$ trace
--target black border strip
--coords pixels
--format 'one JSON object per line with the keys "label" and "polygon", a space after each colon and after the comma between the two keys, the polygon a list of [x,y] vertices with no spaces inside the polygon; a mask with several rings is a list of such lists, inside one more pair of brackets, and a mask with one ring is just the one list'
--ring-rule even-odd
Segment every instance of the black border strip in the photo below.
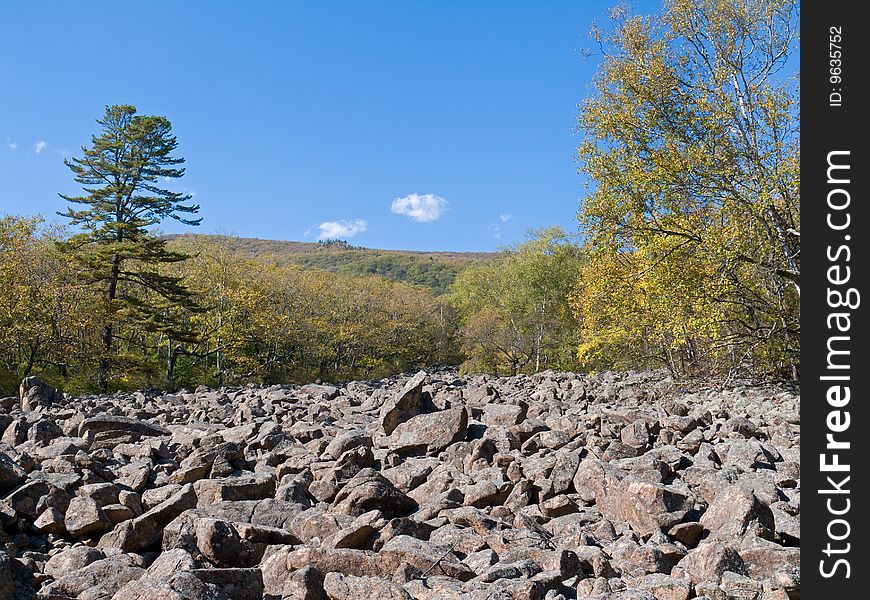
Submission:
{"label": "black border strip", "polygon": [[866,491],[870,478],[868,443],[870,423],[866,360],[868,343],[866,280],[870,226],[867,208],[867,180],[870,176],[867,161],[866,113],[870,108],[865,82],[870,62],[867,42],[870,32],[859,14],[864,2],[810,2],[801,8],[801,116],[802,258],[801,415],[802,427],[801,588],[802,598],[867,598],[866,549],[869,545]]}

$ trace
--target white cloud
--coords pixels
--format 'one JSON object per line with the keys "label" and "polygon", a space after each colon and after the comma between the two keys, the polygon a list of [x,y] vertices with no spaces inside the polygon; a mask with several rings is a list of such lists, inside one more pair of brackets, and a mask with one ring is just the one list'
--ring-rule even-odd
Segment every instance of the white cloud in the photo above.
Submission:
{"label": "white cloud", "polygon": [[513,215],[505,213],[499,215],[501,222],[503,222],[504,223],[513,219]]}
{"label": "white cloud", "polygon": [[37,155],[41,153],[47,146],[47,142],[40,140],[34,144],[34,151]]}
{"label": "white cloud", "polygon": [[487,226],[487,230],[491,233],[493,238],[497,239],[501,239],[501,232],[499,224],[492,223]]}
{"label": "white cloud", "polygon": [[8,144],[9,149],[14,150],[18,149],[18,143],[8,138],[6,140],[7,146]]}
{"label": "white cloud", "polygon": [[318,224],[319,234],[317,239],[322,239],[349,238],[366,231],[368,225],[367,221],[360,219],[356,219],[352,221],[343,220],[326,222]]}
{"label": "white cloud", "polygon": [[394,199],[391,206],[391,212],[408,216],[419,223],[436,221],[447,210],[448,200],[433,194],[427,194],[419,195],[415,193],[406,196]]}

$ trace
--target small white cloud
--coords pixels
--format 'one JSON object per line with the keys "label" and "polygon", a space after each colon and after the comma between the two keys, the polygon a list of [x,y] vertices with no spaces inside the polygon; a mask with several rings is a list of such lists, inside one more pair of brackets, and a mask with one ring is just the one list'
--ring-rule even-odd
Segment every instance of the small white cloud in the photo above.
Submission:
{"label": "small white cloud", "polygon": [[[191,196],[192,198],[197,196],[197,192],[194,188],[187,186],[179,186],[176,179],[162,176],[158,178],[167,189],[173,192],[180,193]],[[66,150],[64,150],[64,157],[66,154]]]}
{"label": "small white cloud", "polygon": [[394,213],[409,216],[417,222],[431,222],[439,219],[443,212],[447,211],[448,201],[442,197],[432,194],[427,194],[419,195],[415,193],[403,197],[395,198],[392,203],[391,210]]}
{"label": "small white cloud", "polygon": [[8,138],[6,140],[7,146],[12,150],[16,150],[18,147],[18,143]]}
{"label": "small white cloud", "polygon": [[318,225],[319,233],[317,239],[324,240],[322,239],[350,238],[367,230],[367,221],[360,219],[356,219],[352,221],[344,220],[325,222]]}
{"label": "small white cloud", "polygon": [[495,223],[491,223],[487,226],[487,230],[491,233],[493,238],[497,239],[501,239],[501,233],[499,225]]}
{"label": "small white cloud", "polygon": [[34,144],[34,151],[37,155],[41,153],[47,146],[47,142],[40,140]]}
{"label": "small white cloud", "polygon": [[499,215],[500,220],[504,223],[509,221],[513,219],[513,215],[507,213],[503,213]]}

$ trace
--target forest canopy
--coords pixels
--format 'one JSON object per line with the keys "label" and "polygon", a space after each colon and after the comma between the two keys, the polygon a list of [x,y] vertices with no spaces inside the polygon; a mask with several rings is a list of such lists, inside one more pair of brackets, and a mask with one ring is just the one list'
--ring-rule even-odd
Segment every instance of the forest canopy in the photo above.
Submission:
{"label": "forest canopy", "polygon": [[739,370],[799,376],[800,294],[799,100],[795,58],[798,40],[798,3],[784,0],[750,0],[738,2],[672,0],[654,17],[632,15],[625,9],[615,9],[610,23],[591,32],[599,44],[600,67],[594,81],[594,92],[581,107],[579,125],[585,139],[579,149],[580,168],[593,182],[579,212],[588,260],[581,272],[573,301],[580,326],[579,359],[587,368],[661,366],[686,374]]}
{"label": "forest canopy", "polygon": [[[567,293],[575,274],[580,249],[557,230],[545,230],[483,263],[469,261],[449,295],[438,295],[431,288],[393,281],[377,275],[349,275],[287,262],[269,254],[242,258],[235,247],[242,241],[224,236],[181,236],[169,240],[165,250],[187,258],[159,266],[159,275],[183,282],[191,301],[177,306],[162,305],[162,315],[173,328],[155,328],[123,310],[116,316],[109,389],[306,381],[380,377],[433,365],[464,364],[467,370],[507,373],[577,367],[573,359],[575,344]],[[83,280],[81,263],[68,260],[69,231],[34,218],[8,215],[0,220],[0,283],[7,289],[0,311],[0,384],[4,393],[12,393],[22,377],[36,374],[53,384],[74,392],[97,389],[103,348],[100,332],[104,314],[93,309],[104,301],[102,288]],[[155,292],[138,285],[124,290],[128,300],[138,305],[161,306]],[[482,324],[505,316],[516,328],[488,338]],[[492,349],[492,343],[506,343],[507,355]]]}

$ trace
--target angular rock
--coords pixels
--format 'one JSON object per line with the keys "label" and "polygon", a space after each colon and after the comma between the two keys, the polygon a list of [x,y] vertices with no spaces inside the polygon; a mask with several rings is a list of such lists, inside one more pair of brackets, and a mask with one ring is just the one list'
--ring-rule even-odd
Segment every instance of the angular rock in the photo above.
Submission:
{"label": "angular rock", "polygon": [[76,546],[53,555],[45,564],[44,569],[45,574],[57,579],[67,574],[75,572],[80,570],[92,563],[105,558],[103,552],[95,548],[84,546]]}
{"label": "angular rock", "polygon": [[525,406],[508,404],[484,404],[481,420],[484,424],[494,427],[509,427],[521,423],[526,417],[526,412],[527,408]]}
{"label": "angular rock", "polygon": [[380,423],[385,435],[391,435],[398,425],[420,414],[433,411],[437,409],[425,395],[423,389],[427,375],[425,371],[420,371],[404,385],[402,389],[391,399],[382,406],[380,416]]}
{"label": "angular rock", "polygon": [[734,539],[743,536],[748,530],[760,537],[770,537],[775,527],[774,516],[770,508],[764,504],[750,491],[741,486],[733,485],[720,490],[700,520],[700,524],[717,536]]}
{"label": "angular rock", "polygon": [[57,402],[62,402],[64,394],[42,382],[38,377],[30,376],[23,379],[20,385],[19,390],[20,405],[22,412],[29,412],[43,408],[50,408]]}
{"label": "angular rock", "polygon": [[729,571],[741,574],[746,574],[746,566],[739,553],[734,548],[719,541],[703,541],[677,564],[677,569],[671,574],[677,576],[685,576],[694,584],[705,582],[718,583],[723,573]]}
{"label": "angular rock", "polygon": [[[0,591],[52,599],[266,598],[413,597],[419,600],[588,597],[684,600],[693,597],[787,600],[800,592],[800,397],[783,385],[757,382],[676,385],[662,372],[600,373],[586,376],[552,372],[495,378],[434,369],[416,375],[330,385],[229,387],[169,393],[155,391],[69,397],[22,414],[18,398],[0,399],[0,547],[16,550],[16,558],[0,551]],[[106,521],[117,524],[90,548]]]}
{"label": "angular rock", "polygon": [[575,487],[584,499],[595,499],[596,505],[601,514],[613,520],[628,522],[638,534],[647,535],[661,531],[667,531],[682,520],[694,505],[693,499],[683,491],[670,486],[638,479],[595,459],[582,461],[574,480]]}
{"label": "angular rock", "polygon": [[689,522],[687,523],[680,523],[674,526],[668,531],[668,535],[674,539],[689,547],[696,546],[704,532],[704,526],[697,522]]}
{"label": "angular rock", "polygon": [[28,479],[24,483],[7,494],[5,498],[9,505],[15,512],[20,514],[29,518],[36,518],[38,515],[38,506],[40,499],[49,494],[51,487],[45,480],[37,479]]}
{"label": "angular rock", "polygon": [[768,540],[747,536],[742,540],[740,545],[737,549],[745,569],[745,574],[754,580],[763,582],[768,589],[783,589],[791,595],[799,594],[800,580],[800,548],[792,547],[784,547]]}
{"label": "angular rock", "polygon": [[64,514],[60,512],[57,508],[51,507],[47,507],[34,522],[33,526],[39,533],[46,534],[61,534],[66,532]]}
{"label": "angular rock", "polygon": [[657,600],[688,600],[692,594],[692,586],[687,580],[675,578],[671,576],[663,574],[655,573],[643,577],[639,582],[635,584],[635,589],[649,592]]}
{"label": "angular rock", "polygon": [[86,592],[93,597],[111,597],[128,583],[139,579],[146,572],[141,567],[134,565],[126,555],[117,558],[111,557],[95,561],[75,571],[70,572],[50,583],[41,590],[41,594],[51,598],[77,598]]}
{"label": "angular rock", "polygon": [[183,512],[196,506],[196,495],[191,484],[186,484],[168,499],[131,521],[125,521],[116,526],[113,530],[102,537],[99,543],[99,548],[117,548],[123,552],[140,552],[151,546],[158,544],[162,540],[163,528]]}
{"label": "angular rock", "polygon": [[337,495],[331,509],[336,513],[354,516],[359,516],[372,510],[379,510],[387,518],[404,516],[417,509],[417,503],[400,491],[388,480],[373,469],[364,469],[352,477]]}
{"label": "angular rock", "polygon": [[[312,566],[322,573],[336,572],[363,577],[381,577],[389,574],[398,566],[398,562],[374,552],[350,549],[334,549],[330,550],[320,549],[304,546],[296,549],[289,549],[284,555],[283,563],[278,559],[283,568],[292,572],[307,566]],[[264,566],[264,578],[266,570]]]}
{"label": "angular rock", "polygon": [[23,468],[16,464],[10,456],[4,452],[0,452],[0,498],[7,492],[13,489],[22,483],[25,479],[27,475]]}
{"label": "angular rock", "polygon": [[92,439],[96,434],[110,431],[115,432],[135,433],[140,436],[170,436],[170,430],[146,421],[120,416],[101,415],[85,419],[78,428],[78,436],[87,439]]}
{"label": "angular rock", "polygon": [[289,569],[287,563],[287,554],[291,550],[287,547],[279,547],[275,552],[266,556],[260,566],[265,594],[272,597],[291,598],[302,600],[326,600],[323,584],[324,574],[310,564],[294,570]]}
{"label": "angular rock", "polygon": [[259,473],[249,476],[231,477],[216,479],[204,479],[194,482],[194,490],[200,507],[217,502],[226,501],[255,500],[270,498],[274,496],[276,487],[274,475],[265,473]]}
{"label": "angular rock", "polygon": [[33,574],[20,562],[11,557],[7,552],[0,550],[0,600],[31,600],[34,596],[32,584]]}
{"label": "angular rock", "polygon": [[384,579],[373,577],[359,577],[334,572],[326,574],[323,583],[323,588],[330,600],[357,600],[361,598],[376,598],[386,600],[412,600],[412,596],[400,585]]}
{"label": "angular rock", "polygon": [[328,459],[336,459],[346,452],[355,448],[362,446],[371,448],[373,446],[371,437],[361,430],[353,430],[340,434],[329,443],[323,453],[323,458]]}
{"label": "angular rock", "polygon": [[426,452],[433,454],[440,452],[452,444],[464,439],[467,431],[468,421],[467,413],[464,407],[457,407],[433,413],[415,416],[396,426],[389,440],[389,445],[392,450],[400,455]]}
{"label": "angular rock", "polygon": [[64,520],[65,529],[73,536],[78,537],[99,535],[112,528],[112,523],[96,501],[89,497],[80,497],[72,498],[66,512]]}
{"label": "angular rock", "polygon": [[191,572],[180,572],[172,575],[167,579],[160,579],[147,575],[126,584],[112,596],[112,600],[234,600],[224,592],[218,586],[204,582]]}
{"label": "angular rock", "polygon": [[215,569],[193,569],[189,572],[202,582],[215,587],[232,600],[261,600],[264,590],[262,571],[258,568],[219,568]]}
{"label": "angular rock", "polygon": [[383,546],[378,555],[390,562],[397,564],[405,562],[420,570],[424,574],[443,575],[464,581],[471,579],[476,575],[470,568],[459,560],[449,547],[429,543],[404,535],[400,535],[390,540]]}

